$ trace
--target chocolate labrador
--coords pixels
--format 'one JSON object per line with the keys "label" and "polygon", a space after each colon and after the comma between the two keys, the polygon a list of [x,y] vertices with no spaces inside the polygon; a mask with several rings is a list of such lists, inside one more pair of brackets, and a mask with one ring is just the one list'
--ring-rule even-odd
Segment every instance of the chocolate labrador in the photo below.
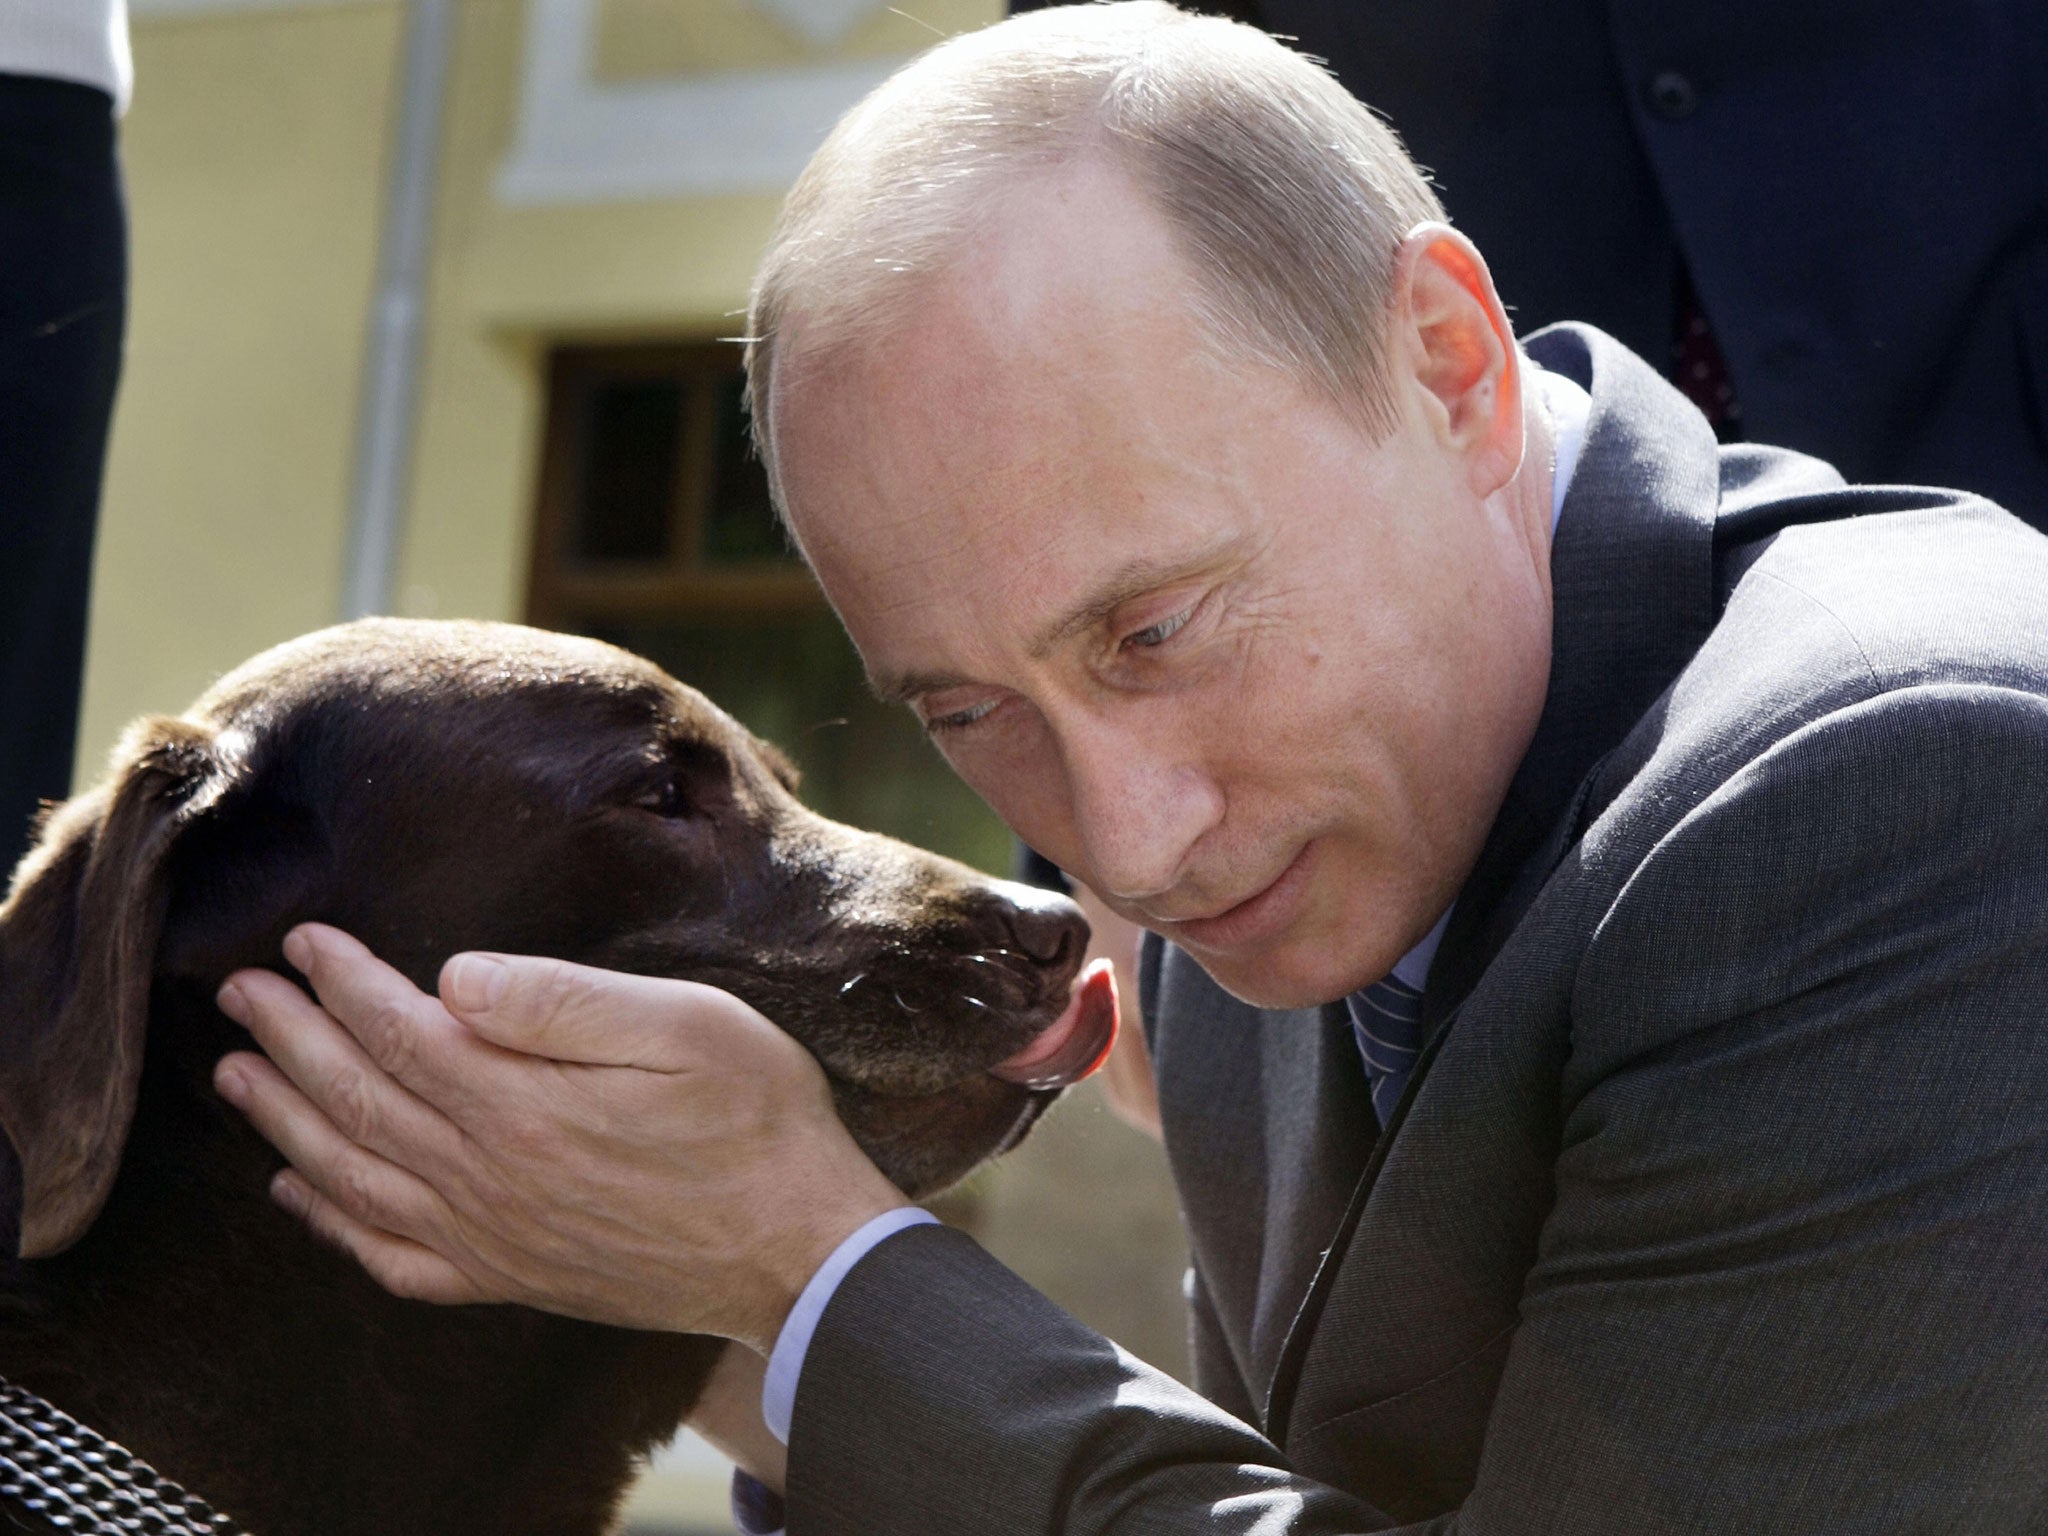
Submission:
{"label": "chocolate labrador", "polygon": [[780,754],[650,664],[599,643],[508,626],[371,620],[322,632],[266,653],[224,678],[189,713],[132,727],[105,782],[50,815],[0,917],[0,1179],[20,1189],[20,1254],[0,1284],[0,1372],[113,1438],[260,1536],[575,1536],[607,1530],[639,1456],[672,1434],[693,1403],[717,1341],[610,1329],[513,1307],[440,1308],[392,1298],[271,1205],[265,1188],[279,1158],[209,1087],[217,1058],[250,1042],[212,1003],[222,978],[241,966],[281,966],[280,941],[293,924],[317,919],[351,931],[426,989],[449,954],[471,948],[532,953],[727,987],[791,1032],[822,1062],[842,1116],[867,1154],[912,1197],[935,1191],[1021,1138],[1059,1089],[1099,1058],[1114,1027],[1093,987],[1077,986],[1087,927],[1071,904],[807,812]]}

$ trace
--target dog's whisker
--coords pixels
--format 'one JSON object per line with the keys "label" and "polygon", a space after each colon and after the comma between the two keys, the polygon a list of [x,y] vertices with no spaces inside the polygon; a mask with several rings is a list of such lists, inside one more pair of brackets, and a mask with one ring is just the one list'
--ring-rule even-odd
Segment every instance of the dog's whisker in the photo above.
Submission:
{"label": "dog's whisker", "polygon": [[1031,979],[1041,967],[1027,956],[1013,949],[1002,947],[979,952],[971,958],[1006,975],[1027,980]]}
{"label": "dog's whisker", "polygon": [[839,995],[844,996],[861,982],[867,979],[866,973],[859,973],[844,983],[839,989]]}
{"label": "dog's whisker", "polygon": [[922,1010],[906,1002],[899,992],[891,992],[894,999],[900,1008],[907,1012],[918,1013]]}

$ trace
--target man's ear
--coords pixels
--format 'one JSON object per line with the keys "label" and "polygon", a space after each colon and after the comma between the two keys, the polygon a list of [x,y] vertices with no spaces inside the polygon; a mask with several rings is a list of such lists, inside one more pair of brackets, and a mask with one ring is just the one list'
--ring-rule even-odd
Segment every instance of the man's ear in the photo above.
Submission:
{"label": "man's ear", "polygon": [[0,910],[0,1125],[12,1147],[0,1146],[1,1185],[18,1182],[19,1207],[9,1210],[11,1191],[0,1186],[0,1225],[18,1213],[18,1253],[41,1258],[67,1249],[89,1229],[111,1190],[135,1108],[157,942],[167,901],[166,856],[186,820],[203,805],[219,775],[210,730],[188,722],[153,718],[130,728],[105,782],[50,814]]}
{"label": "man's ear", "polygon": [[1431,222],[1416,226],[1403,241],[1397,259],[1391,359],[1420,386],[1424,404],[1441,439],[1468,462],[1474,493],[1486,497],[1511,481],[1520,468],[1525,444],[1519,349],[1481,253],[1466,237],[1446,224]]}

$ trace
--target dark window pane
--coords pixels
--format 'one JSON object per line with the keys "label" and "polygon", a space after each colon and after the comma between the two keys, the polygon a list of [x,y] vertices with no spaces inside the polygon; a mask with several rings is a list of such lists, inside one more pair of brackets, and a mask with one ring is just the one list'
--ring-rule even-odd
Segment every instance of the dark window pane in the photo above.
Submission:
{"label": "dark window pane", "polygon": [[712,386],[715,396],[713,467],[703,525],[702,562],[709,567],[795,561],[795,556],[773,514],[764,466],[752,455],[746,414],[742,403],[743,377],[736,373],[718,379]]}
{"label": "dark window pane", "polygon": [[1000,874],[1008,873],[1011,841],[1001,823],[945,763],[906,709],[879,703],[868,690],[858,655],[829,611],[733,620],[607,620],[585,626],[587,632],[644,655],[708,696],[758,734],[784,748],[803,771],[802,799],[813,808],[836,819],[892,835]]}
{"label": "dark window pane", "polygon": [[671,520],[681,448],[683,385],[675,380],[605,382],[591,391],[582,437],[577,494],[572,527],[572,557],[580,561],[665,562],[671,553]]}

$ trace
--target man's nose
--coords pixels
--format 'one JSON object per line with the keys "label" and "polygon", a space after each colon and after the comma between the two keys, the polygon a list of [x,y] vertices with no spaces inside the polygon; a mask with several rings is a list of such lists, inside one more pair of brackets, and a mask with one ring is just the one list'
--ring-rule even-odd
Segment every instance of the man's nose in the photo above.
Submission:
{"label": "man's nose", "polygon": [[1109,738],[1089,738],[1070,744],[1066,755],[1075,830],[1096,889],[1110,898],[1139,904],[1174,887],[1193,845],[1221,820],[1224,806],[1219,786],[1200,765],[1156,744]]}

